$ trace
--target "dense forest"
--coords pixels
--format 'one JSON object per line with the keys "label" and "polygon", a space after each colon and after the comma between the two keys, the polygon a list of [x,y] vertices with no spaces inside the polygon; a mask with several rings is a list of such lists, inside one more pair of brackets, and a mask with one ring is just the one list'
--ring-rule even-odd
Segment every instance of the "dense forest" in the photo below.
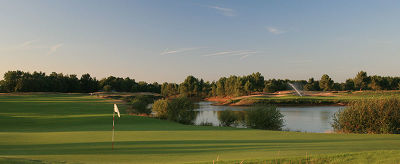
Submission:
{"label": "dense forest", "polygon": [[164,83],[161,85],[157,83],[148,83],[141,81],[137,82],[129,77],[124,78],[112,76],[98,80],[88,74],[84,74],[79,79],[76,74],[66,75],[54,72],[48,75],[42,72],[34,72],[32,73],[20,71],[9,71],[4,74],[4,78],[0,83],[0,92],[61,92],[76,93],[81,92],[86,93],[99,91],[112,92],[149,92],[160,93],[166,97],[181,95],[189,97],[208,97],[219,96],[219,97],[248,95],[257,92],[273,92],[291,89],[288,83],[293,83],[301,89],[308,91],[334,91],[357,90],[395,90],[400,89],[400,77],[368,76],[366,72],[360,71],[354,78],[348,79],[344,82],[340,83],[334,82],[329,76],[325,74],[318,80],[311,78],[308,80],[270,79],[266,80],[259,72],[244,76],[237,76],[221,77],[219,80],[210,82],[199,79],[193,76],[188,76],[181,84],[171,83]]}
{"label": "dense forest", "polygon": [[66,75],[59,73],[54,72],[48,75],[42,72],[34,72],[32,73],[20,71],[9,71],[4,74],[4,77],[2,81],[0,81],[0,92],[52,92],[75,93],[80,93],[78,92],[86,93],[100,91],[104,91],[109,92],[113,91],[120,92],[148,92],[161,93],[161,86],[157,83],[149,84],[145,82],[141,81],[137,83],[134,79],[126,78],[115,77],[111,76],[100,80],[100,81],[95,78],[90,76],[90,74],[84,74],[79,78],[75,74],[70,75]]}

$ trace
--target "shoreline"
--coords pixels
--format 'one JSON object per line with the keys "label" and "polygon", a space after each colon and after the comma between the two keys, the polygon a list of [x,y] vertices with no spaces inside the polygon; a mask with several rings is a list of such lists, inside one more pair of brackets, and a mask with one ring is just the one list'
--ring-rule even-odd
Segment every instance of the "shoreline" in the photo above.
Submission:
{"label": "shoreline", "polygon": [[[339,103],[336,103],[332,104],[267,104],[269,105],[273,105],[279,107],[299,107],[316,106],[347,106],[347,104]],[[236,106],[241,107],[239,106],[246,107],[258,105],[264,105],[262,104],[253,104],[243,105],[227,104],[214,103],[210,105],[217,106]]]}
{"label": "shoreline", "polygon": [[348,102],[349,101],[344,99],[342,100],[323,100],[315,99],[317,100],[309,99],[278,99],[280,100],[274,99],[248,99],[246,98],[242,99],[239,97],[233,98],[225,97],[227,98],[216,97],[212,97],[210,98],[206,98],[202,101],[215,102],[210,105],[217,106],[244,106],[265,105],[272,105],[284,107],[297,106],[347,106]]}

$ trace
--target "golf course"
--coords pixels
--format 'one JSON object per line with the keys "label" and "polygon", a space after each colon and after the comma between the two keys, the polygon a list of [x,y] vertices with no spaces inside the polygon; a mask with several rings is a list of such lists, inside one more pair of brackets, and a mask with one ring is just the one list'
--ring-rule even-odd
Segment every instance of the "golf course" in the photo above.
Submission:
{"label": "golf course", "polygon": [[[82,94],[39,93],[33,94],[0,94],[0,163],[214,163],[256,163],[400,163],[400,136],[393,134],[334,134],[293,132],[261,130],[225,127],[183,125],[174,122],[141,116],[128,115],[126,111],[128,107],[120,101]],[[115,140],[114,151],[111,147],[113,104],[117,104],[121,113],[121,117],[116,119],[115,126]]]}
{"label": "golf course", "polygon": [[298,1],[266,0],[252,1],[230,0],[0,0],[0,116],[0,164],[224,164],[400,164],[400,1],[354,0],[322,1],[318,0]]}

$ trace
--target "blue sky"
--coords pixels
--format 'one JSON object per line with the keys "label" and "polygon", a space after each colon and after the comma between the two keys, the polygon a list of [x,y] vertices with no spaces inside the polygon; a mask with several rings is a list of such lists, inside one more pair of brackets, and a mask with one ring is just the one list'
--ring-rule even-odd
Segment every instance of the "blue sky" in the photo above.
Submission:
{"label": "blue sky", "polygon": [[322,74],[327,73],[336,81],[343,81],[354,76],[358,71],[363,70],[369,73],[387,76],[400,76],[400,32],[400,1],[380,0],[371,1],[365,0],[356,1],[342,0],[332,1],[308,0],[300,1],[264,0],[252,1],[230,0],[183,0],[101,1],[87,0],[43,1],[0,0],[0,55],[1,59],[0,74],[10,70],[61,72],[68,74],[78,74],[89,73],[93,76],[100,78],[112,75],[135,78],[137,81],[180,82],[189,74],[211,81],[223,76],[249,74],[253,72],[261,72],[267,79],[272,78],[307,79],[311,77],[320,78]]}

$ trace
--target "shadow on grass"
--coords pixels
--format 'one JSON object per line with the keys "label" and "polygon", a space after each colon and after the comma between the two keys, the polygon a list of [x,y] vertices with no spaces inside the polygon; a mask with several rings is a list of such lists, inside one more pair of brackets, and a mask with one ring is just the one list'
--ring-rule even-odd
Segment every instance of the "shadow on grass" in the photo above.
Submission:
{"label": "shadow on grass", "polygon": [[[112,114],[109,116],[83,117],[73,117],[63,118],[61,117],[53,118],[17,117],[0,115],[0,132],[57,132],[90,131],[108,131],[112,129]],[[227,127],[199,126],[191,125],[185,125],[170,121],[138,116],[133,116],[125,115],[115,121],[115,127],[117,131],[187,131],[210,130],[244,130],[242,129]]]}
{"label": "shadow on grass", "polygon": [[[329,150],[331,147],[322,143],[335,144],[335,142],[342,142],[344,141],[332,140],[297,140],[293,139],[291,140],[192,140],[176,141],[178,140],[170,141],[125,141],[115,142],[115,149],[111,151],[111,142],[72,143],[60,144],[43,144],[21,145],[3,145],[0,149],[1,155],[44,155],[89,154],[172,154],[209,153],[225,151],[242,151],[253,150],[274,151],[279,150],[292,151],[323,150]],[[349,143],[356,141],[360,141],[360,139],[356,139],[352,140],[345,140]]]}
{"label": "shadow on grass", "polygon": [[0,163],[1,163],[5,164],[3,163],[16,164],[24,164],[28,163],[33,164],[41,164],[44,162],[39,160],[34,160],[19,158],[12,158],[4,157],[0,157]]}

